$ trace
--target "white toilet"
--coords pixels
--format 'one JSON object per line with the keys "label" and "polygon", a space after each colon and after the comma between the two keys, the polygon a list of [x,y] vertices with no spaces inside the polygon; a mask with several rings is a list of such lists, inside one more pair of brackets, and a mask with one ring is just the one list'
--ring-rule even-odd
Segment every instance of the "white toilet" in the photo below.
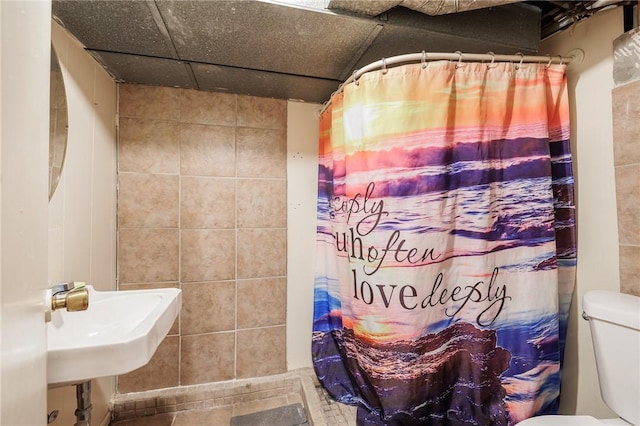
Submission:
{"label": "white toilet", "polygon": [[611,425],[640,426],[640,297],[610,291],[599,290],[586,293],[583,299],[583,316],[589,320],[602,399],[620,418],[601,420],[588,416],[543,416],[531,418],[519,423],[518,426]]}

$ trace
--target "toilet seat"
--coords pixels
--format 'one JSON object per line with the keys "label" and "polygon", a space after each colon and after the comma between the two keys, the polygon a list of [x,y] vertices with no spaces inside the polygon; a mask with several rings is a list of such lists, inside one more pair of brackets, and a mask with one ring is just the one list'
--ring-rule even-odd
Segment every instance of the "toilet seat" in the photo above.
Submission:
{"label": "toilet seat", "polygon": [[580,416],[558,415],[549,415],[545,416],[533,417],[517,424],[520,426],[585,426],[593,425],[602,426],[602,423],[597,419],[591,416]]}
{"label": "toilet seat", "polygon": [[530,418],[519,423],[518,426],[588,426],[592,425],[597,426],[609,425],[630,426],[628,423],[621,419],[612,419],[600,420],[590,416],[551,415],[546,416],[542,416]]}

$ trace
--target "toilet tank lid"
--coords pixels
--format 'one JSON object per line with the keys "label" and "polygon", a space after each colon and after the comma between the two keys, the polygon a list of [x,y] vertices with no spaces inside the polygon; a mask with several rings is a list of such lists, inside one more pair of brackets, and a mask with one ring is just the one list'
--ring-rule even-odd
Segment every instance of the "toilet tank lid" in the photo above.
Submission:
{"label": "toilet tank lid", "polygon": [[583,298],[583,311],[591,318],[596,318],[601,320],[618,324],[640,331],[640,297],[607,290],[594,290],[586,293]]}

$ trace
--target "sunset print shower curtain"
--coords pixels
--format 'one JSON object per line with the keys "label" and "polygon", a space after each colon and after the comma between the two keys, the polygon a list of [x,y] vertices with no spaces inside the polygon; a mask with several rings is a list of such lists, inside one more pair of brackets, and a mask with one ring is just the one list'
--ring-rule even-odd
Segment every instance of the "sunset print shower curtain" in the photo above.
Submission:
{"label": "sunset print shower curtain", "polygon": [[413,64],[367,73],[335,95],[320,118],[317,254],[312,351],[315,371],[322,385],[335,400],[358,407],[358,425],[512,425],[530,416],[557,412],[562,354],[575,273],[575,216],[569,135],[569,114],[564,65],[495,63],[454,63],[442,61],[425,64]]}

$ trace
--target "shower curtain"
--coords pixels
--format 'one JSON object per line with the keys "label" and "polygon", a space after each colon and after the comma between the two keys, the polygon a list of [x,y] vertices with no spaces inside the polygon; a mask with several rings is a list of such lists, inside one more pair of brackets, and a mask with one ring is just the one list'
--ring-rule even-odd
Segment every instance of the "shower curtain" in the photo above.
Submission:
{"label": "shower curtain", "polygon": [[363,425],[513,425],[530,416],[557,412],[562,357],[570,302],[574,287],[576,257],[573,185],[569,139],[569,114],[564,64],[461,63],[441,61],[370,71],[335,94],[320,119],[317,251],[312,349],[315,372],[325,389],[337,401],[357,406],[357,423]]}

